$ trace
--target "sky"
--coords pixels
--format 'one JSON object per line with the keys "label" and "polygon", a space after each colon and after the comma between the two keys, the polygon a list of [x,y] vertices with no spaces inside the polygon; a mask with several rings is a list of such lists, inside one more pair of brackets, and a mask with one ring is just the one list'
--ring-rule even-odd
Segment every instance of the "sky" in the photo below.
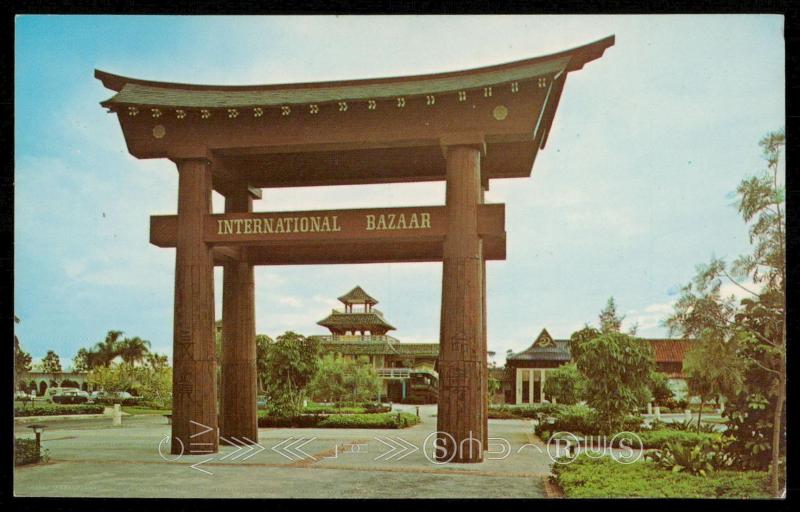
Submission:
{"label": "sky", "polygon": [[[66,367],[79,348],[94,345],[111,329],[150,340],[153,350],[171,355],[173,319],[174,251],[149,245],[149,216],[177,212],[177,171],[169,160],[138,160],[128,154],[117,119],[98,104],[113,94],[92,77],[94,69],[152,80],[217,84],[270,84],[434,73],[502,63],[552,53],[616,34],[616,43],[603,57],[568,76],[546,148],[538,154],[531,178],[493,180],[486,201],[506,204],[507,260],[487,262],[489,347],[502,365],[506,351],[526,349],[544,327],[556,338],[565,338],[586,323],[594,323],[610,295],[614,297],[627,327],[637,323],[641,337],[666,337],[661,321],[670,313],[680,288],[695,274],[695,266],[715,256],[730,260],[750,249],[746,229],[735,208],[737,183],[765,166],[758,143],[763,134],[783,127],[785,103],[783,17],[774,15],[514,16],[323,16],[306,17],[98,16],[20,16],[15,23],[15,313],[21,320],[14,330],[35,361],[54,349]],[[257,267],[256,272],[256,332],[276,336],[290,329],[303,334],[326,334],[316,323],[339,304],[335,298],[359,284],[376,299],[401,342],[438,342],[441,281],[440,263]],[[444,183],[265,189],[254,211],[274,211],[444,204]],[[221,318],[221,272],[215,269],[216,315]],[[222,212],[222,197],[214,194],[214,212]]]}

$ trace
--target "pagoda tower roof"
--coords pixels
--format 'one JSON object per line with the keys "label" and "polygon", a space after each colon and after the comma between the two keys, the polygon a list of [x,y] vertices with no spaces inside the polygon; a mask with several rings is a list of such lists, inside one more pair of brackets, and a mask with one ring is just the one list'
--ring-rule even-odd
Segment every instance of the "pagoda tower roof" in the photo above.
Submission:
{"label": "pagoda tower roof", "polygon": [[337,298],[339,301],[345,304],[368,304],[373,305],[378,303],[378,301],[365,292],[360,286],[356,286],[345,294]]}
{"label": "pagoda tower roof", "polygon": [[368,312],[343,312],[334,310],[325,318],[316,324],[332,330],[350,330],[355,329],[378,330],[386,331],[395,329],[396,328],[387,322],[380,311],[374,309]]}

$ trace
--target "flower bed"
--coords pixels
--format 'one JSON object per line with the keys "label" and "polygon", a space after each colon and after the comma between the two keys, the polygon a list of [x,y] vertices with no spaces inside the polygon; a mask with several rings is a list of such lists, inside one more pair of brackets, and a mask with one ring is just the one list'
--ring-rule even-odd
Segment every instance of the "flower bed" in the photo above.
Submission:
{"label": "flower bed", "polygon": [[105,406],[92,404],[70,405],[44,404],[40,405],[36,405],[25,405],[19,406],[15,405],[15,409],[14,413],[15,417],[49,416],[66,415],[97,414],[102,414]]}
{"label": "flower bed", "polygon": [[768,473],[755,471],[738,472],[725,470],[709,473],[706,477],[682,472],[675,472],[662,469],[650,462],[640,461],[630,464],[622,464],[608,457],[593,459],[584,455],[569,464],[557,464],[553,466],[554,482],[560,487],[567,498],[617,498],[640,497],[669,498],[768,498]]}
{"label": "flower bed", "polygon": [[275,427],[282,428],[358,428],[381,429],[395,429],[404,428],[418,424],[420,420],[417,416],[409,413],[373,413],[369,414],[341,414],[319,415],[304,415],[286,418],[269,416],[265,414],[259,414],[258,427],[263,428]]}

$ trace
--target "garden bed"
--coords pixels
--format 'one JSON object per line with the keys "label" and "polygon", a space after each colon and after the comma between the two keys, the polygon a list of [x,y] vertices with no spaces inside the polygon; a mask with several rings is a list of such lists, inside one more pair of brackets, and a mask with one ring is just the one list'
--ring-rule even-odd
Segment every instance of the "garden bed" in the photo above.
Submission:
{"label": "garden bed", "polygon": [[[651,431],[645,430],[634,432],[627,432],[619,434],[606,436],[609,443],[613,440],[613,446],[617,448],[624,439],[625,445],[634,448],[639,448],[639,444],[636,437],[640,440],[644,449],[659,449],[664,447],[668,443],[676,443],[691,446],[704,442],[713,442],[720,441],[723,436],[719,433],[691,432],[667,429],[662,429]],[[547,442],[551,439],[553,432],[549,431],[543,431],[536,433],[542,441]],[[566,439],[570,439],[569,434],[560,434],[559,438]],[[602,439],[602,436],[593,435],[593,440]],[[576,435],[580,436],[583,434],[575,432]]]}
{"label": "garden bed", "polygon": [[619,498],[640,497],[663,498],[769,498],[769,479],[767,472],[751,471],[716,471],[703,476],[665,470],[648,461],[639,461],[629,464],[623,464],[615,461],[609,457],[601,457],[596,460],[584,455],[567,464],[554,464],[553,469],[553,481],[560,487],[566,498]]}
{"label": "garden bed", "polygon": [[361,414],[326,414],[304,415],[292,417],[275,417],[260,413],[258,419],[258,428],[356,428],[379,429],[395,429],[406,428],[417,424],[421,421],[417,416],[409,413],[383,413]]}
{"label": "garden bed", "polygon": [[15,405],[14,416],[19,417],[48,416],[74,415],[103,414],[105,406],[101,405],[86,404],[76,405],[40,404],[33,404],[19,406]]}

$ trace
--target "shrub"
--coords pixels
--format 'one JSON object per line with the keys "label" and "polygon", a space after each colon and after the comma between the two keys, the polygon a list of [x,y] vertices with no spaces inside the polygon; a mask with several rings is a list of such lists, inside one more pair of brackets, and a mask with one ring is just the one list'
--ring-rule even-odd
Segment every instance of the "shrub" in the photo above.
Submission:
{"label": "shrub", "polygon": [[404,428],[418,424],[420,420],[416,415],[408,413],[374,413],[370,414],[334,414],[326,416],[320,415],[305,415],[290,417],[280,417],[265,415],[260,415],[258,419],[258,426],[262,428],[272,427],[285,428],[293,427],[298,428],[359,428],[382,429],[393,429]]}
{"label": "shrub", "polygon": [[354,415],[332,415],[327,417],[318,424],[319,427],[326,428],[404,428],[418,424],[420,420],[416,415],[408,413],[380,413],[376,414]]}
{"label": "shrub", "polygon": [[489,417],[499,419],[514,419],[525,418],[542,420],[542,418],[554,415],[569,407],[563,404],[543,403],[538,404],[489,406]]}
{"label": "shrub", "polygon": [[35,405],[19,407],[15,406],[15,417],[49,416],[62,415],[89,414],[101,414],[104,410],[104,406],[95,404],[67,405],[46,404],[44,405]]}
{"label": "shrub", "polygon": [[674,442],[667,443],[659,450],[655,450],[648,454],[648,458],[661,467],[676,472],[684,471],[688,473],[707,476],[712,470],[730,468],[733,459],[725,453],[725,447],[722,441],[705,440],[692,445]]}
{"label": "shrub", "polygon": [[172,403],[171,399],[165,399],[163,400],[140,400],[137,405],[143,408],[153,409],[170,410],[172,409]]}
{"label": "shrub", "polygon": [[325,417],[317,415],[307,415],[290,417],[276,416],[264,414],[259,414],[258,419],[258,428],[308,428],[317,427],[318,423]]}
{"label": "shrub", "polygon": [[96,398],[94,401],[95,404],[100,404],[108,406],[111,406],[115,404],[119,404],[123,406],[132,406],[139,405],[142,400],[138,397],[124,398],[113,398],[110,397],[106,398]]}
{"label": "shrub", "polygon": [[544,391],[547,396],[555,398],[559,403],[568,404],[575,404],[584,398],[584,392],[586,384],[585,379],[580,373],[574,363],[569,363],[552,370],[548,371],[547,378],[544,385]]}
{"label": "shrub", "polygon": [[58,404],[81,404],[85,403],[89,400],[86,396],[74,395],[56,395],[51,398],[51,402]]}
{"label": "shrub", "polygon": [[689,432],[666,429],[651,431],[641,431],[636,433],[641,440],[645,448],[661,448],[670,443],[688,446],[692,446],[708,442],[720,441],[722,437],[717,433],[705,433]]}
{"label": "shrub", "polygon": [[16,466],[28,464],[37,463],[42,459],[41,453],[37,449],[35,440],[31,439],[15,438],[15,457],[14,462]]}
{"label": "shrub", "polygon": [[391,407],[387,405],[367,403],[360,403],[350,402],[357,405],[347,406],[337,403],[333,405],[313,404],[309,404],[303,409],[303,413],[308,414],[371,414],[389,412],[391,411]]}
{"label": "shrub", "polygon": [[625,497],[681,498],[764,498],[769,497],[767,473],[754,471],[741,472],[727,471],[712,471],[705,477],[682,472],[665,471],[652,462],[640,461],[630,464],[621,464],[608,457],[594,459],[582,454],[569,464],[557,464],[553,466],[554,479],[568,498]]}
{"label": "shrub", "polygon": [[565,407],[560,410],[553,416],[552,420],[547,422],[548,429],[554,431],[562,431],[574,433],[591,434],[597,433],[597,426],[598,416],[595,410],[589,407],[582,405],[575,405]]}

